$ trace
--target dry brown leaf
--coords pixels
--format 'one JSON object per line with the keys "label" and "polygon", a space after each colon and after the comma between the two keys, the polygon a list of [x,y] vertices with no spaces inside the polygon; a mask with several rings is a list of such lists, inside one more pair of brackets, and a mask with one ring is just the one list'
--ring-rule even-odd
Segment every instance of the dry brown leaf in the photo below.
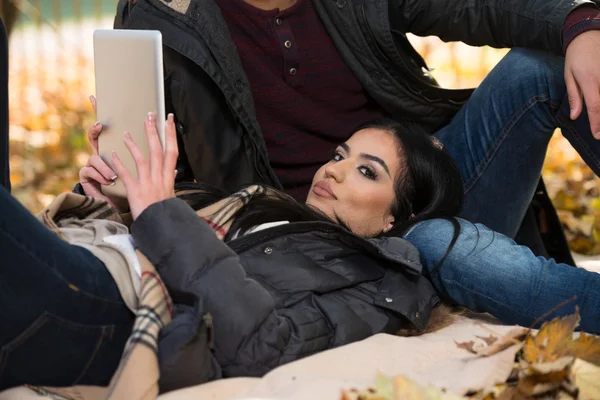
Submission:
{"label": "dry brown leaf", "polygon": [[471,353],[476,354],[478,353],[474,350],[474,345],[475,345],[474,341],[464,342],[460,342],[460,343],[455,341],[456,346],[459,348],[466,350]]}
{"label": "dry brown leaf", "polygon": [[557,353],[574,357],[574,358],[578,358],[596,365],[600,367],[600,338],[590,335],[586,335],[583,331],[576,340],[567,341],[559,345],[557,349]]}
{"label": "dry brown leaf", "polygon": [[573,365],[572,370],[572,380],[579,390],[579,400],[596,400],[600,399],[600,367],[588,362],[578,359],[577,359]]}
{"label": "dry brown leaf", "polygon": [[499,339],[490,334],[490,336],[486,338],[475,335],[489,345],[479,347],[475,345],[474,341],[465,342],[461,343],[455,342],[459,348],[465,349],[471,353],[479,355],[484,357],[494,355],[516,344],[522,343],[529,330],[519,327],[512,329]]}
{"label": "dry brown leaf", "polygon": [[575,313],[561,318],[557,318],[543,325],[535,337],[529,335],[526,339],[523,349],[523,356],[526,361],[533,364],[554,361],[562,356],[557,350],[567,342],[572,340],[573,332],[578,325],[580,318],[577,307]]}
{"label": "dry brown leaf", "polygon": [[488,337],[484,337],[476,335],[475,336],[480,339],[482,340],[489,346],[498,341],[498,338],[490,334]]}

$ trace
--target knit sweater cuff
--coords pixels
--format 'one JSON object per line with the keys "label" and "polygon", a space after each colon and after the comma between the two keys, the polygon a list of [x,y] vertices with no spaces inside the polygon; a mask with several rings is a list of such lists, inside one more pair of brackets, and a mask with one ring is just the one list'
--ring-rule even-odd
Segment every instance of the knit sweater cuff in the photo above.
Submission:
{"label": "knit sweater cuff", "polygon": [[590,6],[584,6],[575,10],[568,15],[563,27],[562,33],[563,41],[563,52],[566,54],[567,47],[577,36],[584,32],[592,30],[600,30],[600,12],[596,7]]}

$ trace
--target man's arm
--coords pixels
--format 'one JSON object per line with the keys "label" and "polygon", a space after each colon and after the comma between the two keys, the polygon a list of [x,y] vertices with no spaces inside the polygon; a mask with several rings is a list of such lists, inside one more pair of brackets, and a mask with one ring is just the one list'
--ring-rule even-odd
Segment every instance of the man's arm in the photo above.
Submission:
{"label": "man's arm", "polygon": [[562,37],[564,25],[568,15],[581,6],[595,7],[596,2],[589,0],[389,0],[390,20],[392,27],[421,36],[435,35],[446,41],[461,41],[474,46],[488,45],[496,48],[515,47],[526,47],[550,50],[556,54],[563,55]]}

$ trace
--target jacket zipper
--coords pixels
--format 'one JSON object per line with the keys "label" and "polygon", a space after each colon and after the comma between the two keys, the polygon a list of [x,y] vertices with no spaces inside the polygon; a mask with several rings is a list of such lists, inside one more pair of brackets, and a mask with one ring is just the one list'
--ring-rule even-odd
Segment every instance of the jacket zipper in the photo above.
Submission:
{"label": "jacket zipper", "polygon": [[208,313],[207,313],[202,316],[202,319],[204,323],[204,324],[207,328],[207,336],[208,348],[212,350],[213,348],[214,350],[214,336],[213,319],[212,314]]}
{"label": "jacket zipper", "polygon": [[337,231],[342,232],[342,229],[335,226],[324,226],[320,224],[330,225],[328,223],[314,222],[298,222],[274,227],[267,230],[248,234],[233,240],[227,243],[229,247],[237,253],[240,253],[259,244],[280,236],[285,234],[300,233],[305,233],[313,231],[317,231],[327,233],[333,233]]}

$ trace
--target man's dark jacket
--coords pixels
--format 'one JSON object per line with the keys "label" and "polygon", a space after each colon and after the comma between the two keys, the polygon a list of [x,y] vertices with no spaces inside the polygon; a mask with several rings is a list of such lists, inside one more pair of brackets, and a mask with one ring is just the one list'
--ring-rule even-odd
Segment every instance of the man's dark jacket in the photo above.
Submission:
{"label": "man's dark jacket", "polygon": [[[436,35],[447,41],[462,41],[472,45],[488,45],[496,47],[522,46],[549,50],[562,55],[562,26],[568,14],[578,6],[595,3],[584,0],[313,0],[314,7],[342,57],[371,97],[394,118],[418,120],[432,129],[438,129],[447,123],[470,96],[471,90],[449,90],[440,88],[428,74],[425,62],[411,46],[404,33],[411,32],[420,35]],[[265,183],[277,188],[282,188],[269,165],[266,146],[257,121],[249,83],[244,73],[238,54],[219,9],[213,0],[139,0],[133,5],[131,0],[120,0],[115,28],[160,30],[163,36],[167,111],[175,113],[187,162],[182,161],[182,176],[232,190],[249,183]]]}

